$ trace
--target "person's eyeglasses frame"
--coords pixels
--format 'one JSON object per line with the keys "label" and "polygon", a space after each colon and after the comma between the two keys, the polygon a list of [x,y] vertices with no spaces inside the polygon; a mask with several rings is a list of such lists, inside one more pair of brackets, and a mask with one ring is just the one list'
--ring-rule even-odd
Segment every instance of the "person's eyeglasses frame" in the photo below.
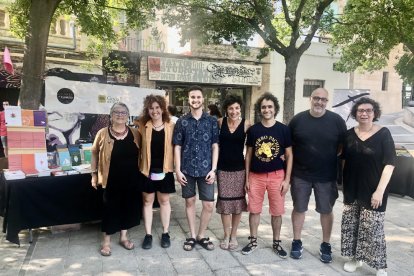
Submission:
{"label": "person's eyeglasses frame", "polygon": [[370,115],[374,113],[374,109],[370,108],[368,109],[357,109],[357,113],[360,114],[367,113],[365,114]]}
{"label": "person's eyeglasses frame", "polygon": [[318,102],[321,101],[322,103],[326,103],[330,100],[327,98],[316,96],[311,96],[311,98],[314,102]]}
{"label": "person's eyeglasses frame", "polygon": [[113,111],[112,114],[120,117],[124,117],[128,115],[128,112],[124,111]]}

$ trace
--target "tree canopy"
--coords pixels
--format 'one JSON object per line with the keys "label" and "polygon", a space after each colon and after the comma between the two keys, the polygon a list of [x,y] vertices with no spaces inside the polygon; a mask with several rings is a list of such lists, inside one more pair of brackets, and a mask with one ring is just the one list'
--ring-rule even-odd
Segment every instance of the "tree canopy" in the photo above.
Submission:
{"label": "tree canopy", "polygon": [[302,55],[309,47],[317,31],[333,18],[329,6],[333,0],[232,0],[174,0],[167,15],[164,19],[170,25],[178,26],[181,30],[184,40],[195,37],[204,43],[221,43],[225,40],[230,42],[234,46],[241,51],[246,50],[248,41],[255,34],[260,35],[266,45],[261,52],[263,56],[272,50],[283,56],[286,64],[284,94],[284,102],[283,119],[286,123],[293,117],[294,113],[296,74],[297,66]]}
{"label": "tree canopy", "polygon": [[405,54],[399,57],[399,62],[396,68],[401,77],[410,83],[414,82],[414,43],[414,34],[413,30],[414,22],[414,0],[349,0],[344,10],[343,14],[335,25],[332,31],[334,47],[338,47],[341,54],[341,59],[337,64],[337,68],[342,71],[349,72],[361,68],[368,71],[374,71],[382,68],[387,64],[391,50],[399,44],[404,44]]}
{"label": "tree canopy", "polygon": [[115,0],[17,0],[10,6],[11,24],[15,33],[25,38],[26,43],[23,64],[22,84],[20,92],[20,101],[23,108],[36,109],[39,107],[42,89],[42,85],[45,63],[47,45],[50,27],[52,19],[60,15],[74,15],[73,19],[77,25],[81,27],[81,31],[88,36],[94,36],[107,45],[117,41],[117,39],[129,29],[139,29],[147,27],[150,22],[155,18],[156,5],[156,1],[148,0],[144,1],[138,0],[125,0],[121,1]]}

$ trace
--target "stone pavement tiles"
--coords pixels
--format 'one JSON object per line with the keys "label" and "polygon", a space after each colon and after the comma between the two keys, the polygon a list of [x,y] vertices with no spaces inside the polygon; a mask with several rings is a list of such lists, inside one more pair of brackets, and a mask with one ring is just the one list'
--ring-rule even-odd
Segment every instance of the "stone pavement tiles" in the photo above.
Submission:
{"label": "stone pavement tiles", "polygon": [[[238,234],[239,249],[233,253],[219,249],[219,242],[223,234],[220,216],[214,213],[206,234],[215,242],[216,250],[208,251],[197,245],[193,251],[187,252],[181,248],[188,232],[188,227],[180,188],[177,186],[177,193],[171,196],[172,214],[170,230],[171,240],[171,247],[166,249],[161,248],[160,241],[162,230],[158,210],[154,210],[153,249],[143,251],[141,244],[144,237],[143,223],[129,231],[130,238],[134,241],[136,246],[134,250],[128,251],[118,245],[118,235],[112,236],[112,257],[103,257],[98,253],[101,236],[99,223],[93,224],[83,224],[80,231],[53,234],[46,228],[35,230],[35,238],[32,246],[28,242],[28,231],[22,231],[20,235],[22,244],[20,248],[6,241],[3,233],[0,237],[0,275],[149,275],[321,275],[375,275],[375,270],[365,265],[356,273],[352,274],[344,272],[342,267],[346,259],[340,256],[340,218],[342,210],[342,197],[340,196],[334,209],[335,220],[331,242],[334,260],[332,264],[323,264],[319,259],[319,249],[321,233],[318,214],[314,210],[314,200],[311,201],[305,222],[302,238],[304,249],[302,260],[280,259],[272,250],[272,233],[266,200],[259,232],[259,248],[250,255],[245,256],[240,253],[241,248],[246,244],[249,233],[247,212],[243,215]],[[410,198],[402,198],[391,196],[386,216],[386,229],[389,275],[413,275],[414,247],[414,227],[411,210],[414,206],[414,201]],[[292,234],[290,218],[292,204],[289,192],[286,199],[286,213],[283,217],[282,238],[283,247],[290,253]],[[201,213],[201,203],[197,203],[197,214]]]}

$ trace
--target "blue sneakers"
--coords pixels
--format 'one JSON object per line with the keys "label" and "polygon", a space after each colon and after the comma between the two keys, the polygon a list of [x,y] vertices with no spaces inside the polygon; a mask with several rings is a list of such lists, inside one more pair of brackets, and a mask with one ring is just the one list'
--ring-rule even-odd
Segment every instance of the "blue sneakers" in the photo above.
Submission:
{"label": "blue sneakers", "polygon": [[331,245],[329,243],[323,242],[320,247],[320,260],[324,263],[330,263],[332,262],[332,258]]}
{"label": "blue sneakers", "polygon": [[294,259],[300,259],[302,256],[303,248],[301,240],[293,240],[290,255],[290,257]]}

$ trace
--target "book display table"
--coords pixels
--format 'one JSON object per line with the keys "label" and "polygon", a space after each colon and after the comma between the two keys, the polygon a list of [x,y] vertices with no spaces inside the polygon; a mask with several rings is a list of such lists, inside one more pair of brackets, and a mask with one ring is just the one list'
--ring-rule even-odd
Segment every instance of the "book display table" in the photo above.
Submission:
{"label": "book display table", "polygon": [[6,233],[6,239],[11,242],[20,245],[18,234],[22,230],[57,225],[86,222],[101,219],[102,199],[102,189],[95,190],[91,185],[91,178],[90,174],[83,174],[54,177],[37,177],[15,180],[5,180],[3,173],[0,176],[0,215],[4,216],[3,227],[3,232]]}

